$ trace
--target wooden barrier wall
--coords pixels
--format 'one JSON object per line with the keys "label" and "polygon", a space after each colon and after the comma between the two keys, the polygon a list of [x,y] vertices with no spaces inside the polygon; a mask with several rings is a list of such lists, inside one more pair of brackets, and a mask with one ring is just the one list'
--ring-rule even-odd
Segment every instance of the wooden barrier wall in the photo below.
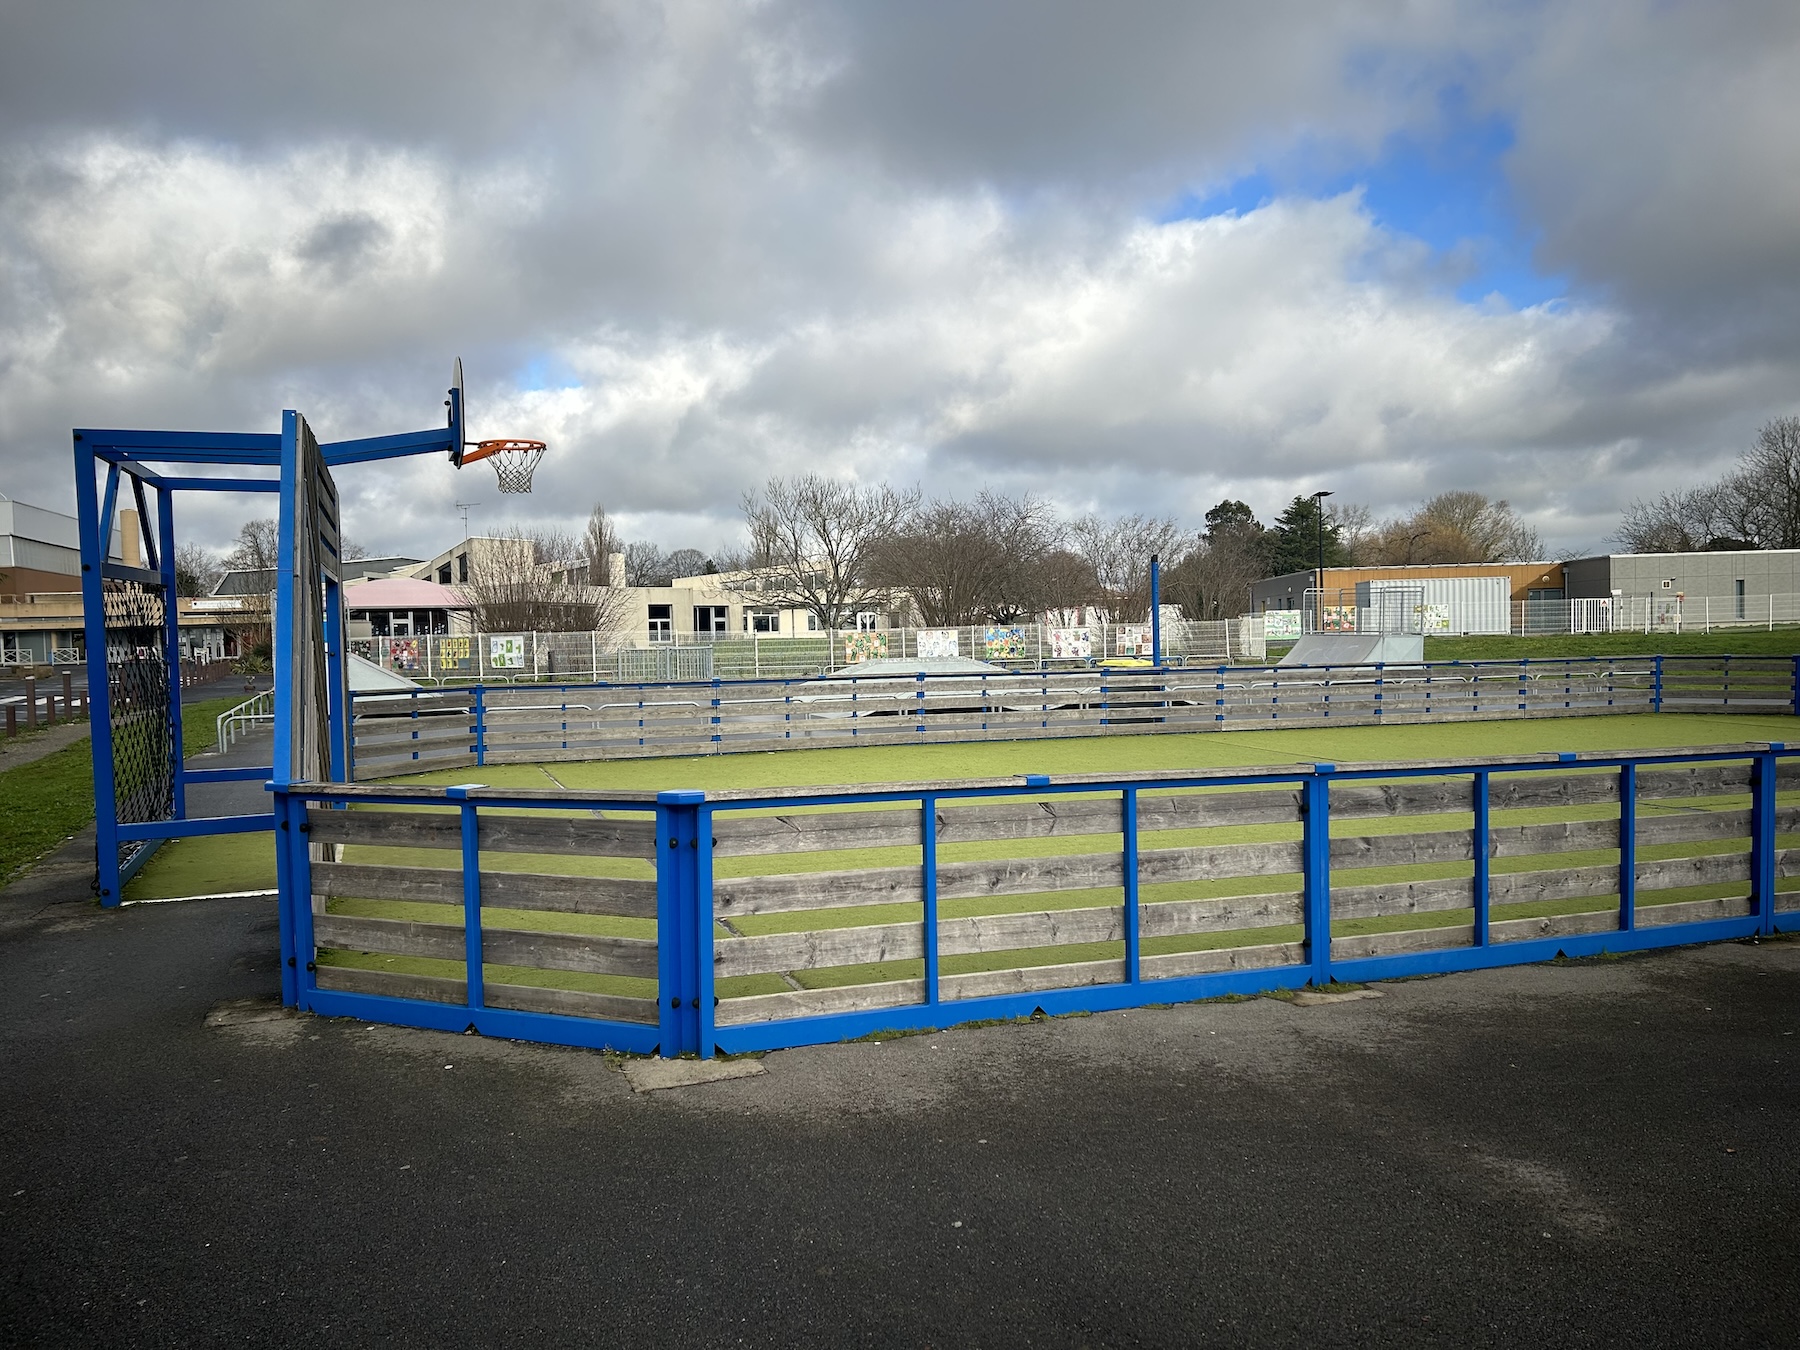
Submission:
{"label": "wooden barrier wall", "polygon": [[1315,726],[1594,715],[1652,711],[1779,713],[1795,709],[1795,662],[1777,658],[1680,658],[1667,657],[1336,668],[1227,667],[1151,674],[1072,670],[999,677],[857,680],[737,681],[682,685],[486,687],[357,700],[355,767],[359,780],[472,764],[705,754],[853,744],[918,743],[1223,730],[1272,725]]}

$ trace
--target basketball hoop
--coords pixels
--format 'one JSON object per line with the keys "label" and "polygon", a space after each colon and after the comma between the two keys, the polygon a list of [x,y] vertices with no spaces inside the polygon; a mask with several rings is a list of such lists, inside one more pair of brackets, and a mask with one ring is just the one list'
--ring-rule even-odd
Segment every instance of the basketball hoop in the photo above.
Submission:
{"label": "basketball hoop", "polygon": [[547,446],[542,441],[508,438],[481,441],[463,452],[462,465],[483,459],[490,459],[498,477],[499,490],[504,493],[529,493],[532,489],[532,477],[536,466],[546,452]]}

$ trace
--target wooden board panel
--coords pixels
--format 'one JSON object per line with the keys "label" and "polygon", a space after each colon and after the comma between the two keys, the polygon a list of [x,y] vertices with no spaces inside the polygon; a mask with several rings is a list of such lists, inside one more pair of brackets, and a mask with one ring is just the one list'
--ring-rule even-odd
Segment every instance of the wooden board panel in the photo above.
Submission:
{"label": "wooden board panel", "polygon": [[1473,946],[1474,930],[1472,923],[1388,933],[1358,935],[1333,939],[1331,946],[1332,960],[1344,960],[1422,951],[1441,950]]}
{"label": "wooden board panel", "polygon": [[419,975],[321,964],[315,971],[317,984],[320,989],[414,999],[456,1005],[466,1005],[466,985],[462,979]]}
{"label": "wooden board panel", "polygon": [[[481,813],[478,817],[480,847],[486,851],[650,858],[655,856],[655,826],[649,819],[603,818],[591,814],[537,817]],[[461,848],[460,812],[380,811],[345,811],[313,808],[308,813],[312,841],[394,847]]]}
{"label": "wooden board panel", "polygon": [[1298,892],[1204,900],[1188,900],[1152,903],[1140,905],[1140,930],[1142,938],[1150,938],[1299,924],[1304,921],[1303,897]]}
{"label": "wooden board panel", "polygon": [[1672,903],[1661,905],[1647,905],[1640,902],[1635,911],[1636,925],[1641,928],[1748,916],[1753,912],[1748,897],[1727,897],[1723,898]]}
{"label": "wooden board panel", "polygon": [[1330,896],[1332,918],[1337,920],[1433,912],[1474,907],[1473,878],[1458,878],[1385,884],[1333,887]]}
{"label": "wooden board panel", "polygon": [[924,1001],[924,982],[920,980],[901,980],[892,982],[722,999],[715,1011],[715,1025],[727,1026],[916,1004]]}
{"label": "wooden board panel", "polygon": [[659,1008],[656,999],[634,998],[588,992],[489,982],[484,985],[484,1003],[490,1007],[593,1019],[655,1025],[659,1019]]}
{"label": "wooden board panel", "polygon": [[[483,928],[484,963],[652,978],[657,976],[656,943],[649,940]],[[314,916],[315,941],[318,946],[459,961],[466,955],[462,927],[395,920],[324,914]]]}
{"label": "wooden board panel", "polygon": [[1162,979],[1199,974],[1300,965],[1305,959],[1304,943],[1261,944],[1201,951],[1140,957],[1140,974],[1144,980]]}
{"label": "wooden board panel", "polygon": [[[656,918],[656,884],[654,880],[583,877],[554,874],[485,871],[481,873],[481,901],[484,907],[650,919]],[[345,863],[319,862],[312,865],[312,890],[316,896],[433,903],[460,907],[464,903],[462,875],[459,868],[423,868]]]}
{"label": "wooden board panel", "polygon": [[719,978],[919,958],[924,954],[922,926],[916,922],[854,928],[717,939],[714,948],[714,975]]}
{"label": "wooden board panel", "polygon": [[1569,936],[1618,930],[1619,916],[1616,908],[1579,914],[1491,921],[1489,930],[1491,943],[1499,943],[1549,937]]}

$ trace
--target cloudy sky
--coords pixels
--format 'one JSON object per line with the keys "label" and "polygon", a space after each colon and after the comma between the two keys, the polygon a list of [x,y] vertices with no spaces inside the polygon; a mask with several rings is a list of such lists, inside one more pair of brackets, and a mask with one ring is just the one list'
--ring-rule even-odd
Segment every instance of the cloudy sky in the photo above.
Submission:
{"label": "cloudy sky", "polygon": [[[1190,526],[1226,495],[1271,515],[1296,494],[1324,488],[1388,514],[1452,486],[1510,498],[1558,552],[1602,548],[1630,498],[1696,482],[1726,467],[1766,419],[1800,410],[1800,12],[1792,0],[1531,3],[1070,3],[1060,0],[879,3],[321,0],[279,7],[223,0],[0,0],[0,493],[72,510],[68,430],[76,424],[273,431],[293,406],[328,440],[437,425],[451,358],[466,362],[473,434],[537,436],[553,445],[530,498],[501,497],[484,465],[457,473],[437,458],[341,471],[351,533],[371,549],[431,553],[457,537],[462,500],[478,530],[512,521],[573,527],[602,500],[631,536],[718,549],[734,541],[740,492],[770,475],[814,470],[962,495],[984,486],[1044,493],[1066,509],[1170,513]],[[258,500],[197,498],[181,521],[191,538],[222,546]]]}

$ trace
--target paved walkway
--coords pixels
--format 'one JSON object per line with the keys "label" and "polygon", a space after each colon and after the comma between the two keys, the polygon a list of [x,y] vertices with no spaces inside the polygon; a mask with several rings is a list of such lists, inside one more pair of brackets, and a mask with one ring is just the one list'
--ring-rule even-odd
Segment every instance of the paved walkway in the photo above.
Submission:
{"label": "paved walkway", "polygon": [[88,726],[85,719],[78,721],[64,722],[32,731],[21,730],[19,737],[7,738],[0,730],[0,772],[35,762],[69,746],[88,739]]}
{"label": "paved walkway", "polygon": [[10,1345],[1088,1345],[1667,1346],[1789,1343],[1799,1319],[1800,943],[1731,944],[1614,961],[1485,972],[1391,984],[1382,998],[1305,1008],[1270,999],[1117,1013],[770,1054],[761,1075],[643,1094],[602,1054],[279,1014],[273,901],[225,900],[103,912],[51,884],[0,903],[0,1340]]}

